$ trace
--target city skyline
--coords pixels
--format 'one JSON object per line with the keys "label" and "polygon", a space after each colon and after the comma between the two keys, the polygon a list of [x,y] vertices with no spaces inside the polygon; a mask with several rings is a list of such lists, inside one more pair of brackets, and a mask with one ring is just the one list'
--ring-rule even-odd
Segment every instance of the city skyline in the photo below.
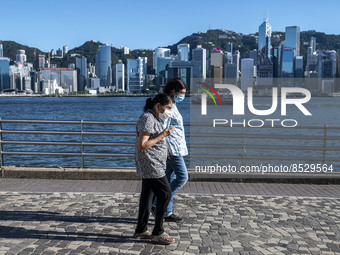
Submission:
{"label": "city skyline", "polygon": [[[225,1],[214,1],[209,5],[200,0],[181,2],[177,0],[171,2],[171,6],[166,1],[149,1],[137,2],[130,0],[123,3],[103,0],[98,3],[96,9],[92,1],[86,0],[80,4],[76,0],[67,1],[63,0],[54,2],[54,5],[40,0],[25,1],[19,0],[13,2],[7,1],[2,4],[2,12],[0,16],[0,23],[4,24],[0,32],[0,40],[6,41],[11,40],[32,47],[36,47],[46,52],[52,49],[56,50],[66,44],[71,49],[80,45],[89,40],[96,40],[116,47],[125,46],[134,49],[144,48],[153,49],[160,46],[166,46],[176,43],[186,36],[199,31],[205,31],[209,29],[226,29],[241,33],[257,33],[259,25],[268,17],[273,31],[284,31],[286,26],[298,25],[302,31],[314,30],[331,34],[340,34],[340,29],[333,20],[340,3],[333,1],[323,1],[324,10],[315,7],[314,1],[294,1],[288,0],[283,3],[273,3],[267,0],[251,1],[243,1],[242,5]],[[289,20],[286,19],[289,12]]]}

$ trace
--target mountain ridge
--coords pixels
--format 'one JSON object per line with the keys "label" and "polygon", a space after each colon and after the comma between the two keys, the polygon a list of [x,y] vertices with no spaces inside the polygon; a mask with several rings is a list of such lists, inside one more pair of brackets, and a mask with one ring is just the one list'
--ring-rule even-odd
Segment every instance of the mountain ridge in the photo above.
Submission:
{"label": "mountain ridge", "polygon": [[[241,58],[245,56],[247,51],[254,49],[257,49],[256,37],[258,33],[252,34],[245,34],[223,29],[213,29],[194,33],[183,38],[175,44],[164,46],[171,49],[171,54],[177,54],[177,44],[186,43],[190,44],[190,52],[198,45],[202,45],[202,47],[211,50],[214,48],[221,48],[223,51],[228,41],[233,43],[233,50],[239,50],[241,54]],[[300,34],[300,40],[301,44],[300,49],[301,54],[299,55],[305,56],[309,43],[310,39],[312,36],[316,37],[317,45],[317,49],[330,50],[340,50],[340,35],[330,34],[326,34],[322,32],[313,31],[302,31]],[[55,58],[51,58],[51,64],[57,64],[58,67],[66,67],[71,63],[75,63],[75,57],[71,57],[71,54],[77,53],[78,54],[87,57],[89,63],[95,64],[95,56],[99,46],[105,44],[98,41],[90,40],[83,44],[70,50],[63,58],[59,59]],[[139,49],[131,50],[129,54],[124,55],[123,50],[112,46],[111,47],[112,66],[116,64],[120,58],[125,65],[128,58],[136,58],[139,56],[146,56],[148,59],[148,73],[153,72],[152,63],[153,50],[149,49]],[[15,60],[16,51],[23,48],[26,52],[28,62],[33,63],[35,49],[36,54],[48,54],[38,49],[38,48],[26,46],[13,41],[2,41],[3,44],[4,56],[8,57],[12,60],[11,63]],[[280,42],[284,40],[285,32],[273,31],[272,34],[272,46],[277,46]]]}

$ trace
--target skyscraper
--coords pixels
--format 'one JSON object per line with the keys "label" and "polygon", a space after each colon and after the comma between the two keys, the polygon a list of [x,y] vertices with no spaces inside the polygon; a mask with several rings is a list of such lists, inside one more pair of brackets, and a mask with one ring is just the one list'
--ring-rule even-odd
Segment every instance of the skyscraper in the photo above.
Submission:
{"label": "skyscraper", "polygon": [[281,77],[286,78],[294,78],[294,52],[292,48],[287,47],[283,47],[282,49],[281,68]]}
{"label": "skyscraper", "polygon": [[159,70],[158,67],[158,59],[161,58],[165,58],[170,57],[170,49],[166,48],[156,48],[153,55],[153,67],[155,70],[155,75],[157,76],[163,70]]}
{"label": "skyscraper", "polygon": [[312,37],[310,43],[310,47],[308,47],[307,51],[307,55],[306,71],[307,77],[308,77],[312,76],[310,74],[314,73],[314,75],[317,71],[317,66],[318,56],[316,52],[316,38],[314,37]]}
{"label": "skyscraper", "polygon": [[221,48],[214,48],[211,53],[210,57],[211,73],[211,77],[214,78],[215,82],[222,82],[223,72],[223,52],[219,49]]}
{"label": "skyscraper", "polygon": [[101,86],[110,86],[110,79],[111,81],[109,70],[110,72],[111,64],[111,46],[105,45],[100,45],[96,55],[96,63],[95,67],[96,75],[100,78]]}
{"label": "skyscraper", "polygon": [[116,89],[117,93],[119,91],[124,92],[125,90],[125,77],[124,75],[125,71],[125,67],[122,61],[120,59],[119,61],[115,66],[115,81]]}
{"label": "skyscraper", "polygon": [[178,60],[181,61],[189,61],[189,59],[190,45],[188,44],[179,44],[177,47],[178,56]]}
{"label": "skyscraper", "polygon": [[312,46],[312,52],[315,52],[316,50],[316,37],[311,37],[310,46],[311,48]]}
{"label": "skyscraper", "polygon": [[65,56],[68,52],[68,47],[69,46],[65,45],[63,47],[63,53]]}
{"label": "skyscraper", "polygon": [[271,34],[272,30],[268,20],[267,18],[259,27],[258,49],[259,52],[261,52],[263,57],[269,60],[270,60],[271,44]]}
{"label": "skyscraper", "polygon": [[196,47],[198,48],[196,48],[192,50],[192,55],[193,73],[193,78],[201,78],[205,79],[206,77],[206,57],[207,59],[206,53],[206,49],[202,48],[201,44]]}
{"label": "skyscraper", "polygon": [[0,91],[3,91],[4,89],[8,89],[10,88],[9,73],[9,67],[10,59],[8,58],[0,57]]}
{"label": "skyscraper", "polygon": [[1,40],[0,42],[0,57],[4,57],[3,54],[3,46]]}
{"label": "skyscraper", "polygon": [[336,51],[332,50],[329,51],[320,51],[318,55],[319,57],[319,62],[318,60],[319,66],[318,70],[319,68],[318,75],[319,73],[319,78],[335,78],[336,76]]}
{"label": "skyscraper", "polygon": [[27,58],[25,54],[25,50],[17,50],[16,59],[16,63],[19,65],[24,65],[24,64],[27,60]]}
{"label": "skyscraper", "polygon": [[[239,67],[240,53],[237,49],[234,54],[232,56],[232,60],[224,63],[224,78],[226,78],[227,83],[230,84],[236,84],[239,78]],[[229,52],[228,54],[230,54]]]}
{"label": "skyscraper", "polygon": [[300,27],[296,26],[289,26],[291,27],[286,27],[285,34],[285,44],[284,42],[285,47],[289,47],[289,48],[293,49],[294,55],[295,56],[300,56]]}
{"label": "skyscraper", "polygon": [[226,44],[226,52],[231,53],[233,53],[233,43],[229,42]]}
{"label": "skyscraper", "polygon": [[136,59],[128,59],[127,62],[127,90],[130,92],[141,92],[146,89],[147,81],[147,57],[139,57]]}
{"label": "skyscraper", "polygon": [[294,69],[295,75],[294,73],[295,78],[303,78],[303,57],[301,56],[296,56],[295,59]]}
{"label": "skyscraper", "polygon": [[79,81],[78,79],[79,84],[78,91],[84,91],[86,86],[88,77],[87,66],[87,58],[82,56],[76,58],[76,66],[79,70]]}
{"label": "skyscraper", "polygon": [[253,87],[254,68],[254,60],[249,58],[247,59],[241,59],[241,89],[243,90],[247,90],[248,87]]}

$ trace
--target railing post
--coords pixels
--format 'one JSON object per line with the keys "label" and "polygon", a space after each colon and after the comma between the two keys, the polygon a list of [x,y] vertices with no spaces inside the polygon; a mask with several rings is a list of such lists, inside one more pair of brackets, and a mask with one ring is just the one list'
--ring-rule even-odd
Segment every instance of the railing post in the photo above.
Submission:
{"label": "railing post", "polygon": [[83,120],[81,120],[81,168],[85,167],[84,166],[84,152],[83,137]]}
{"label": "railing post", "polygon": [[245,152],[244,137],[244,128],[242,125],[242,167],[244,164],[244,156]]}
{"label": "railing post", "polygon": [[3,153],[3,149],[2,138],[3,138],[2,133],[2,122],[0,117],[0,167],[4,166],[4,160],[3,155],[2,151]]}
{"label": "railing post", "polygon": [[323,148],[323,164],[325,164],[326,158],[326,150],[327,134],[327,126],[325,123],[324,128],[324,133]]}

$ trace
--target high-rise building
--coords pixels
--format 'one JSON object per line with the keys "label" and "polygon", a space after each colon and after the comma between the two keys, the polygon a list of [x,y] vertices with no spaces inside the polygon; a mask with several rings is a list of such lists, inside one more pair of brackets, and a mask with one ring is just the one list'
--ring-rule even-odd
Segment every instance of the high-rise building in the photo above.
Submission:
{"label": "high-rise building", "polygon": [[69,46],[65,45],[63,47],[63,53],[65,56],[68,52],[68,47]]}
{"label": "high-rise building", "polygon": [[232,55],[233,51],[233,43],[229,42],[226,44],[226,51],[227,53],[231,53]]}
{"label": "high-rise building", "polygon": [[302,87],[306,86],[304,84],[303,77],[304,79],[303,62],[304,60],[302,56],[296,56],[294,60],[294,86],[297,87]]}
{"label": "high-rise building", "polygon": [[291,27],[286,27],[285,34],[285,41],[284,46],[289,48],[293,49],[294,55],[295,56],[300,56],[300,27],[296,26],[289,26]]}
{"label": "high-rise building", "polygon": [[3,91],[4,89],[8,89],[10,88],[9,71],[9,66],[10,60],[9,58],[1,57],[0,58],[0,91]]}
{"label": "high-rise building", "polygon": [[206,64],[207,58],[206,53],[206,49],[202,48],[201,44],[196,47],[198,48],[193,49],[192,51],[192,55],[193,73],[193,78],[201,78],[206,79]]}
{"label": "high-rise building", "polygon": [[56,57],[61,58],[63,58],[63,51],[59,48],[56,52]]}
{"label": "high-rise building", "polygon": [[318,93],[319,88],[318,81],[318,53],[315,51],[316,47],[316,38],[312,37],[311,39],[310,46],[307,50],[307,55],[305,71],[305,87],[314,93]]}
{"label": "high-rise building", "polygon": [[[237,49],[234,54],[232,56],[232,61],[225,62],[224,65],[224,77],[229,84],[235,84],[238,82],[239,78],[239,67],[240,57],[240,53]],[[230,54],[229,52],[228,54]]]}
{"label": "high-rise building", "polygon": [[44,67],[45,61],[45,55],[39,55],[38,57],[39,69],[42,69]]}
{"label": "high-rise building", "polygon": [[281,51],[281,47],[279,46],[277,46],[273,48],[272,60],[273,66],[273,78],[278,78],[280,74],[280,69]]}
{"label": "high-rise building", "polygon": [[18,65],[24,65],[24,64],[27,60],[27,58],[25,54],[25,50],[17,50],[16,59],[17,66]]}
{"label": "high-rise building", "polygon": [[1,40],[0,41],[0,57],[4,57],[3,54],[3,46]]}
{"label": "high-rise building", "polygon": [[312,46],[312,52],[315,52],[316,50],[316,37],[311,37],[310,46],[311,48]]}
{"label": "high-rise building", "polygon": [[339,78],[340,76],[340,49],[339,51],[338,49],[336,58],[337,60],[337,73],[336,77]]}
{"label": "high-rise building", "polygon": [[[50,84],[49,83],[48,81],[52,82],[55,80],[56,82],[56,86],[60,86],[63,90],[63,92],[69,93],[78,91],[77,72],[77,71],[72,68],[57,68],[53,67],[55,68],[44,68],[42,72],[42,79],[45,80],[46,84]],[[50,91],[51,95],[52,94],[56,92]]]}
{"label": "high-rise building", "polygon": [[294,77],[297,78],[302,78],[304,77],[303,66],[303,57],[301,56],[297,56],[295,57],[294,70]]}
{"label": "high-rise building", "polygon": [[313,73],[317,74],[317,69],[318,55],[315,50],[316,48],[316,38],[314,37],[312,37],[310,43],[310,47],[308,47],[307,51],[306,68],[305,67],[306,73],[306,77],[310,77],[311,75],[309,74]]}
{"label": "high-rise building", "polygon": [[76,68],[79,69],[79,77],[78,82],[79,86],[78,87],[78,91],[85,91],[85,88],[87,84],[88,75],[87,66],[87,58],[83,56],[80,56],[76,58]]}
{"label": "high-rise building", "polygon": [[38,86],[38,76],[36,71],[32,71],[30,72],[31,84],[31,88],[32,92],[37,93],[39,93],[40,92]]}
{"label": "high-rise building", "polygon": [[136,59],[128,59],[127,62],[127,90],[130,92],[141,92],[146,89],[147,83],[147,57],[139,57]]}
{"label": "high-rise building", "polygon": [[287,47],[283,47],[281,57],[282,55],[281,62],[281,77],[284,78],[294,78],[294,52],[292,48]]}
{"label": "high-rise building", "polygon": [[179,44],[178,46],[177,44],[178,60],[181,61],[189,61],[189,59],[190,45],[188,44]]}
{"label": "high-rise building", "polygon": [[211,75],[212,78],[214,78],[215,82],[221,83],[222,82],[223,72],[223,52],[219,49],[221,48],[214,48],[211,53],[210,56]]}
{"label": "high-rise building", "polygon": [[17,52],[21,54],[17,54],[17,61],[15,65],[11,65],[9,68],[10,80],[10,87],[14,89],[23,90],[31,90],[31,79],[30,72],[33,71],[33,65],[30,63],[25,62],[26,56],[23,51],[18,50],[20,51]]}
{"label": "high-rise building", "polygon": [[254,64],[254,60],[250,58],[245,58],[247,59],[241,59],[241,89],[243,90],[247,90],[248,87],[253,87],[254,70],[255,68]]}
{"label": "high-rise building", "polygon": [[249,54],[249,58],[255,59],[254,60],[254,65],[258,64],[257,63],[258,57],[258,50],[256,49],[254,49],[250,51]]}
{"label": "high-rise building", "polygon": [[272,30],[268,20],[267,18],[259,27],[258,49],[262,56],[265,60],[266,61],[270,60],[271,46],[271,34]]}
{"label": "high-rise building", "polygon": [[96,60],[95,69],[97,77],[99,77],[101,82],[101,86],[109,86],[111,85],[110,80],[111,80],[110,76],[111,62],[111,46],[105,45],[100,45],[98,50],[96,54]]}
{"label": "high-rise building", "polygon": [[188,90],[190,90],[191,86],[191,82],[193,77],[193,65],[191,61],[180,61],[176,60],[178,61],[173,61],[169,63],[169,66],[167,70],[168,72],[168,79],[177,78],[179,78],[183,80],[183,81],[186,85]]}
{"label": "high-rise building", "polygon": [[155,75],[157,76],[163,70],[158,69],[158,59],[161,58],[169,58],[170,56],[170,49],[166,48],[156,48],[153,54],[153,67],[155,70]]}
{"label": "high-rise building", "polygon": [[119,60],[119,61],[115,66],[115,84],[117,93],[119,91],[124,92],[125,90],[125,75],[124,77],[125,70],[125,66],[121,60]]}
{"label": "high-rise building", "polygon": [[233,62],[233,58],[232,53],[228,52],[225,52],[224,55],[224,64],[232,64]]}
{"label": "high-rise building", "polygon": [[319,62],[318,69],[318,74],[319,78],[335,78],[336,76],[336,51],[332,50],[328,51],[319,51],[318,54],[318,64]]}

